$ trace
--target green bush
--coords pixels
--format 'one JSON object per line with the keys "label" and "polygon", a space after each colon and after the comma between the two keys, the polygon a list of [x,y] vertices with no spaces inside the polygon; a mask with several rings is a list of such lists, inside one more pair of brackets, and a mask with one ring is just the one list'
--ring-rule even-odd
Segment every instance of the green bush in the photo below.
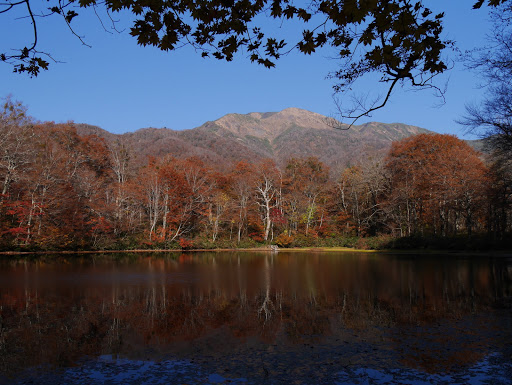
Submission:
{"label": "green bush", "polygon": [[100,248],[104,250],[130,250],[143,249],[147,249],[151,248],[149,243],[145,241],[142,234],[131,234],[123,237],[114,242],[107,244],[100,245]]}
{"label": "green bush", "polygon": [[257,248],[262,246],[262,242],[258,242],[252,239],[243,239],[238,243],[236,243],[236,248]]}
{"label": "green bush", "polygon": [[356,244],[359,238],[357,237],[334,234],[329,237],[318,239],[316,243],[318,247],[355,247]]}
{"label": "green bush", "polygon": [[316,247],[318,246],[317,242],[317,238],[316,238],[312,236],[308,236],[304,234],[299,234],[295,235],[294,240],[292,244],[293,247]]}
{"label": "green bush", "polygon": [[380,250],[390,248],[393,240],[392,236],[384,235],[379,236],[369,237],[362,237],[358,239],[355,245],[356,249],[369,250]]}

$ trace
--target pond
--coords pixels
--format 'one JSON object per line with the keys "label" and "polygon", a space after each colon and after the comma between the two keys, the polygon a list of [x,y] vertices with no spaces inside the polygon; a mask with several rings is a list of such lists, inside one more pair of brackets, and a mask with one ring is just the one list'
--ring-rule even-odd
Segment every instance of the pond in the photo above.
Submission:
{"label": "pond", "polygon": [[1,257],[0,262],[0,383],[19,384],[291,384],[512,384],[512,259],[453,255],[391,255],[374,253],[288,252],[279,253],[225,252],[43,256],[36,258]]}

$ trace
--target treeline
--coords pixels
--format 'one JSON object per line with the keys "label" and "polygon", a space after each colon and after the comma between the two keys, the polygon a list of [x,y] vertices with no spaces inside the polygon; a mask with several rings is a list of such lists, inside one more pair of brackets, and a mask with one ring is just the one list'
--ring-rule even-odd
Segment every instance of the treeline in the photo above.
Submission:
{"label": "treeline", "polygon": [[79,136],[73,124],[35,123],[26,116],[23,106],[7,100],[0,117],[0,247],[5,250],[28,249],[99,249],[247,247],[273,243],[282,247],[299,246],[415,247],[462,238],[466,247],[494,246],[511,234],[511,169],[508,159],[502,157],[484,161],[482,155],[457,138],[447,135],[420,135],[395,142],[386,157],[369,158],[347,168],[341,174],[333,175],[317,158],[293,159],[280,168],[270,160],[254,163],[240,162],[227,171],[221,171],[197,158],[177,159],[171,157],[155,158],[135,162],[123,143],[109,143],[96,136]]}

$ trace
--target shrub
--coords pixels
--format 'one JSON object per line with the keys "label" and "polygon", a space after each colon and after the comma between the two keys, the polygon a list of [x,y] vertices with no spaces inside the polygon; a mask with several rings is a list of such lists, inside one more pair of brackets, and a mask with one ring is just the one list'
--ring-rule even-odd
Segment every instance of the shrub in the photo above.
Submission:
{"label": "shrub", "polygon": [[261,243],[258,242],[253,239],[243,239],[238,243],[237,242],[236,247],[239,248],[255,248],[261,246]]}
{"label": "shrub", "polygon": [[355,244],[356,249],[368,250],[380,250],[390,248],[393,242],[393,238],[387,235],[380,235],[382,236],[368,237],[364,237],[358,238]]}
{"label": "shrub", "polygon": [[180,238],[179,243],[180,246],[182,250],[188,250],[193,248],[193,242],[184,238]]}
{"label": "shrub", "polygon": [[252,239],[257,242],[264,242],[264,240],[263,235],[257,232],[253,232],[247,235]]}
{"label": "shrub", "polygon": [[290,247],[294,240],[295,239],[291,236],[286,233],[288,232],[284,232],[278,236],[275,241],[276,245],[277,245],[280,247],[286,248]]}
{"label": "shrub", "polygon": [[293,244],[294,247],[313,247],[317,246],[317,238],[303,234],[297,234],[294,239]]}

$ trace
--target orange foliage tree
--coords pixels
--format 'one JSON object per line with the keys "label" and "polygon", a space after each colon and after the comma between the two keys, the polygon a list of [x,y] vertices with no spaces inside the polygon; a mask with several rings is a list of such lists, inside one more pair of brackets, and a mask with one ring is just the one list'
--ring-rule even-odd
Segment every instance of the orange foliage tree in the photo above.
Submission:
{"label": "orange foliage tree", "polygon": [[451,135],[431,134],[423,134],[407,138],[393,144],[386,160],[386,169],[389,174],[390,186],[387,196],[387,208],[392,222],[401,235],[432,233],[440,236],[453,235],[465,229],[470,236],[475,226],[481,225],[482,209],[485,197],[486,175],[487,169],[480,158],[480,154],[463,141]]}

